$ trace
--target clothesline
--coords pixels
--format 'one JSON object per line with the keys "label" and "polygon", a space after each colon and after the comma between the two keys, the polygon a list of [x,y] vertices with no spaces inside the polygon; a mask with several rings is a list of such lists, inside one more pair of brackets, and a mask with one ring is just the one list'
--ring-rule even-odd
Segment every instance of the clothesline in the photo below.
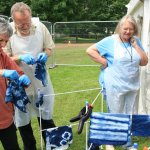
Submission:
{"label": "clothesline", "polygon": [[100,65],[89,65],[75,64],[51,64],[50,66],[46,65],[47,70],[50,69],[52,69],[57,66],[67,66],[80,67],[100,67]]}
{"label": "clothesline", "polygon": [[101,90],[93,101],[91,105],[93,106],[97,99],[101,93]]}
{"label": "clothesline", "polygon": [[44,95],[44,97],[50,96],[53,95],[58,96],[56,95],[61,95],[74,93],[83,92],[95,90],[102,90],[99,88],[92,88],[94,89],[89,89],[83,90],[73,91],[61,93],[51,94]]}
{"label": "clothesline", "polygon": [[84,67],[100,67],[100,65],[88,65],[76,64],[54,64],[57,66],[75,66],[79,67],[77,66]]}
{"label": "clothesline", "polygon": [[[93,105],[98,98],[101,92],[99,92],[95,98],[92,103],[92,107]],[[79,124],[80,123],[75,123],[73,124],[68,125],[70,126],[75,126]],[[40,131],[42,132],[46,130],[47,130],[49,129],[44,129],[42,130]],[[55,128],[48,128],[50,129],[54,129],[58,127],[53,127]],[[39,108],[39,111],[41,112],[41,108]],[[84,122],[87,123],[89,123],[89,121]],[[40,114],[41,114],[41,113],[40,113]]]}
{"label": "clothesline", "polygon": [[[41,130],[41,132],[51,129],[55,129],[59,127],[52,127],[54,128],[50,128]],[[75,126],[79,125],[79,121],[78,123],[71,124],[69,125],[65,125],[68,126]],[[89,123],[91,121],[87,121],[84,123]]]}

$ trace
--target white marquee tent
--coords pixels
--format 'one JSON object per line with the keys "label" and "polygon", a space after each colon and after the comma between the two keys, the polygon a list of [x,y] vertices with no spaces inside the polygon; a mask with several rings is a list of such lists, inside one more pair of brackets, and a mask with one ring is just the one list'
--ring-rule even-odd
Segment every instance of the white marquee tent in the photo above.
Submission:
{"label": "white marquee tent", "polygon": [[140,30],[139,36],[141,40],[143,46],[147,53],[149,60],[149,62],[147,66],[143,67],[141,67],[141,78],[140,76],[141,81],[141,85],[139,97],[139,114],[150,114],[150,0],[130,0],[130,2],[126,5],[127,9],[127,14],[130,14],[134,16],[139,26],[139,32]]}

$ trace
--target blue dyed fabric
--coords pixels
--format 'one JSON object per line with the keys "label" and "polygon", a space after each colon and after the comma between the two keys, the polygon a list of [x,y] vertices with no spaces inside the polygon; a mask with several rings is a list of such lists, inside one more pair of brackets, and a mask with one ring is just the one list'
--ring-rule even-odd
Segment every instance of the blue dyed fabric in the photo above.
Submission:
{"label": "blue dyed fabric", "polygon": [[44,101],[43,100],[44,93],[43,95],[42,92],[38,98],[37,102],[36,103],[36,107],[38,107],[42,105]]}
{"label": "blue dyed fabric", "polygon": [[45,63],[41,63],[38,61],[36,61],[35,75],[35,77],[41,81],[44,87],[46,87],[48,83],[47,76],[46,67]]}
{"label": "blue dyed fabric", "polygon": [[72,129],[72,127],[68,126],[61,126],[63,127],[59,127],[52,129],[48,129],[46,132],[46,150],[53,150],[62,149],[64,150],[68,148],[69,147],[73,140]]}
{"label": "blue dyed fabric", "polygon": [[93,112],[91,116],[90,123],[89,144],[90,143],[92,143],[96,145],[123,145],[130,141],[129,140],[130,134],[129,135],[130,123],[130,117],[129,115],[119,114],[101,113],[97,112]]}
{"label": "blue dyed fabric", "polygon": [[132,124],[131,126],[132,136],[150,136],[150,115],[132,115]]}
{"label": "blue dyed fabric", "polygon": [[17,81],[9,81],[6,92],[5,101],[6,103],[11,102],[20,110],[21,110],[21,111],[26,113],[26,104],[30,102],[28,97],[27,96],[23,85],[19,85],[19,82]]}

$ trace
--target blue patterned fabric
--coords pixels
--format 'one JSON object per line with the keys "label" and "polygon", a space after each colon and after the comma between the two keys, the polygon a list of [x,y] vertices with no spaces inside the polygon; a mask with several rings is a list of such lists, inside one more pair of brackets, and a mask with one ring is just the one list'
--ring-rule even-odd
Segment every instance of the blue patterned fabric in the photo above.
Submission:
{"label": "blue patterned fabric", "polygon": [[23,85],[19,85],[19,82],[17,81],[9,81],[6,92],[5,101],[6,103],[11,102],[20,110],[21,110],[21,111],[26,113],[26,104],[30,102],[27,96]]}
{"label": "blue patterned fabric", "polygon": [[123,145],[128,143],[130,138],[129,130],[130,132],[130,117],[129,115],[119,114],[101,113],[97,112],[93,112],[91,116],[90,123],[89,144],[90,143],[92,143],[96,145]]}
{"label": "blue patterned fabric", "polygon": [[150,115],[132,115],[132,127],[131,125],[132,136],[150,136]]}
{"label": "blue patterned fabric", "polygon": [[41,93],[36,103],[36,107],[38,107],[42,105],[44,101],[43,102],[43,98],[44,94],[42,93]]}
{"label": "blue patterned fabric", "polygon": [[73,141],[72,128],[73,127],[67,126],[61,126],[63,127],[59,127],[52,129],[48,129],[46,132],[46,150],[52,150],[63,149],[63,150],[68,148]]}
{"label": "blue patterned fabric", "polygon": [[38,61],[36,61],[35,75],[35,77],[41,81],[44,87],[46,87],[48,83],[47,76],[46,67],[45,63],[41,63]]}

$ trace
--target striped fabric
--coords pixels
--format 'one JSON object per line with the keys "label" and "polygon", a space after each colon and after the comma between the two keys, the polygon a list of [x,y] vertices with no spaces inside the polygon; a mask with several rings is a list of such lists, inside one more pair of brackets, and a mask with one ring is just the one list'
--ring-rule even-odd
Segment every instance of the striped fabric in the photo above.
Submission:
{"label": "striped fabric", "polygon": [[123,145],[127,143],[128,142],[130,125],[130,117],[129,115],[119,114],[102,113],[98,112],[93,112],[91,116],[90,123],[89,144],[90,143],[92,143],[96,145]]}

